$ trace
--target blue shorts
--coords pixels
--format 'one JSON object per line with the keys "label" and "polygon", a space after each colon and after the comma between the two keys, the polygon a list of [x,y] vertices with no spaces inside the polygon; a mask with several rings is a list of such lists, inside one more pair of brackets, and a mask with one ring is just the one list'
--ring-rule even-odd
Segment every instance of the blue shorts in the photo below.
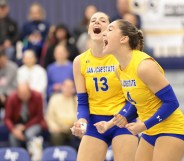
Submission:
{"label": "blue shorts", "polygon": [[90,115],[87,127],[87,131],[86,131],[85,135],[91,136],[102,140],[106,142],[108,145],[109,146],[110,146],[113,138],[119,135],[127,134],[132,135],[132,134],[128,129],[124,128],[120,128],[116,126],[114,126],[108,130],[103,134],[101,134],[99,133],[94,125],[96,123],[100,121],[108,121],[112,119],[114,117],[112,116],[108,116],[94,115]]}
{"label": "blue shorts", "polygon": [[144,140],[145,140],[153,146],[155,146],[155,143],[158,137],[159,138],[161,136],[170,136],[178,138],[184,141],[184,135],[180,134],[175,134],[165,133],[161,133],[163,134],[154,135],[150,135],[142,134],[142,138],[144,138]]}

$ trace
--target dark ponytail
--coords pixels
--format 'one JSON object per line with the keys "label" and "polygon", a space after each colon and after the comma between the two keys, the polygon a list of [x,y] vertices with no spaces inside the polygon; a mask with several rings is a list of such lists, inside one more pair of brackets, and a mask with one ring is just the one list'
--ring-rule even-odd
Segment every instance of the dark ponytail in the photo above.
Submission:
{"label": "dark ponytail", "polygon": [[144,46],[144,42],[143,33],[141,30],[138,30],[138,33],[137,33],[139,37],[139,42],[137,46],[137,50],[143,51]]}

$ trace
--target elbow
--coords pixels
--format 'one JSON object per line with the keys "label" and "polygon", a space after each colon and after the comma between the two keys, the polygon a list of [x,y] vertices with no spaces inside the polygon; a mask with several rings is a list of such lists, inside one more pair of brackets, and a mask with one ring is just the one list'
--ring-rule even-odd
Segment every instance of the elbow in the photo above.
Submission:
{"label": "elbow", "polygon": [[169,103],[171,104],[169,105],[171,108],[173,112],[179,107],[179,103],[177,99],[175,100]]}
{"label": "elbow", "polygon": [[177,109],[179,107],[179,103],[177,99],[176,101],[175,99],[174,104],[175,109]]}

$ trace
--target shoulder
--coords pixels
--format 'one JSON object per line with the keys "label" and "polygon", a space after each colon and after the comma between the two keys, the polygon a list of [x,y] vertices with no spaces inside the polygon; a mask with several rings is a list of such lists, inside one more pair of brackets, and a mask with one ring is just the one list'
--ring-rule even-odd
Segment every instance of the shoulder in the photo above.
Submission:
{"label": "shoulder", "polygon": [[[55,93],[57,94],[53,94],[50,99],[52,101],[53,101],[57,100],[58,103],[58,100],[60,100],[62,98],[62,94],[60,93]],[[59,101],[59,102],[60,102],[61,101]]]}
{"label": "shoulder", "polygon": [[68,66],[72,66],[74,64],[69,60],[67,63]]}
{"label": "shoulder", "polygon": [[73,62],[73,65],[76,66],[80,66],[80,63],[81,55],[77,55],[79,56],[76,56]]}
{"label": "shoulder", "polygon": [[29,28],[34,24],[32,22],[28,21],[27,21],[23,24],[23,28]]}
{"label": "shoulder", "polygon": [[11,67],[13,71],[17,70],[18,67],[14,62],[10,61],[8,62],[8,66],[10,69]]}
{"label": "shoulder", "polygon": [[141,61],[138,67],[138,74],[140,74],[141,75],[147,73],[148,75],[150,71],[151,72],[156,69],[158,70],[158,66],[155,61],[151,58],[147,58],[149,59],[145,59]]}
{"label": "shoulder", "polygon": [[27,71],[27,67],[24,65],[23,65],[18,68],[18,72],[26,72]]}
{"label": "shoulder", "polygon": [[40,71],[45,72],[45,69],[40,65],[36,64],[35,67],[35,69]]}
{"label": "shoulder", "polygon": [[17,22],[13,19],[11,17],[7,17],[7,21],[13,25],[17,25]]}
{"label": "shoulder", "polygon": [[12,92],[9,96],[8,99],[11,103],[12,102],[18,100],[18,96],[17,91]]}
{"label": "shoulder", "polygon": [[159,66],[153,59],[149,58],[150,59],[146,59],[141,62],[138,67],[137,72],[138,75],[141,80],[146,84],[151,84],[151,82],[157,82],[158,76],[159,78],[162,74],[163,76],[163,73],[160,67]]}
{"label": "shoulder", "polygon": [[51,71],[52,70],[56,67],[55,63],[51,63],[49,66],[48,64],[47,71]]}
{"label": "shoulder", "polygon": [[31,90],[31,92],[32,96],[36,99],[40,99],[42,96],[42,94],[41,93],[34,90]]}

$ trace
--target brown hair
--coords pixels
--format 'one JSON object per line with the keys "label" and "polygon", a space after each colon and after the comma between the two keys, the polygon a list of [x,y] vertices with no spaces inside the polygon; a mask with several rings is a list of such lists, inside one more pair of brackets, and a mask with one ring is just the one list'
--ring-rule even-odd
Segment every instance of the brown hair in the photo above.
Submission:
{"label": "brown hair", "polygon": [[144,40],[142,31],[137,29],[136,27],[129,22],[122,19],[118,20],[117,20],[119,27],[121,31],[122,35],[130,37],[129,38],[129,45],[132,50],[135,49],[142,51],[143,51],[144,44]]}

